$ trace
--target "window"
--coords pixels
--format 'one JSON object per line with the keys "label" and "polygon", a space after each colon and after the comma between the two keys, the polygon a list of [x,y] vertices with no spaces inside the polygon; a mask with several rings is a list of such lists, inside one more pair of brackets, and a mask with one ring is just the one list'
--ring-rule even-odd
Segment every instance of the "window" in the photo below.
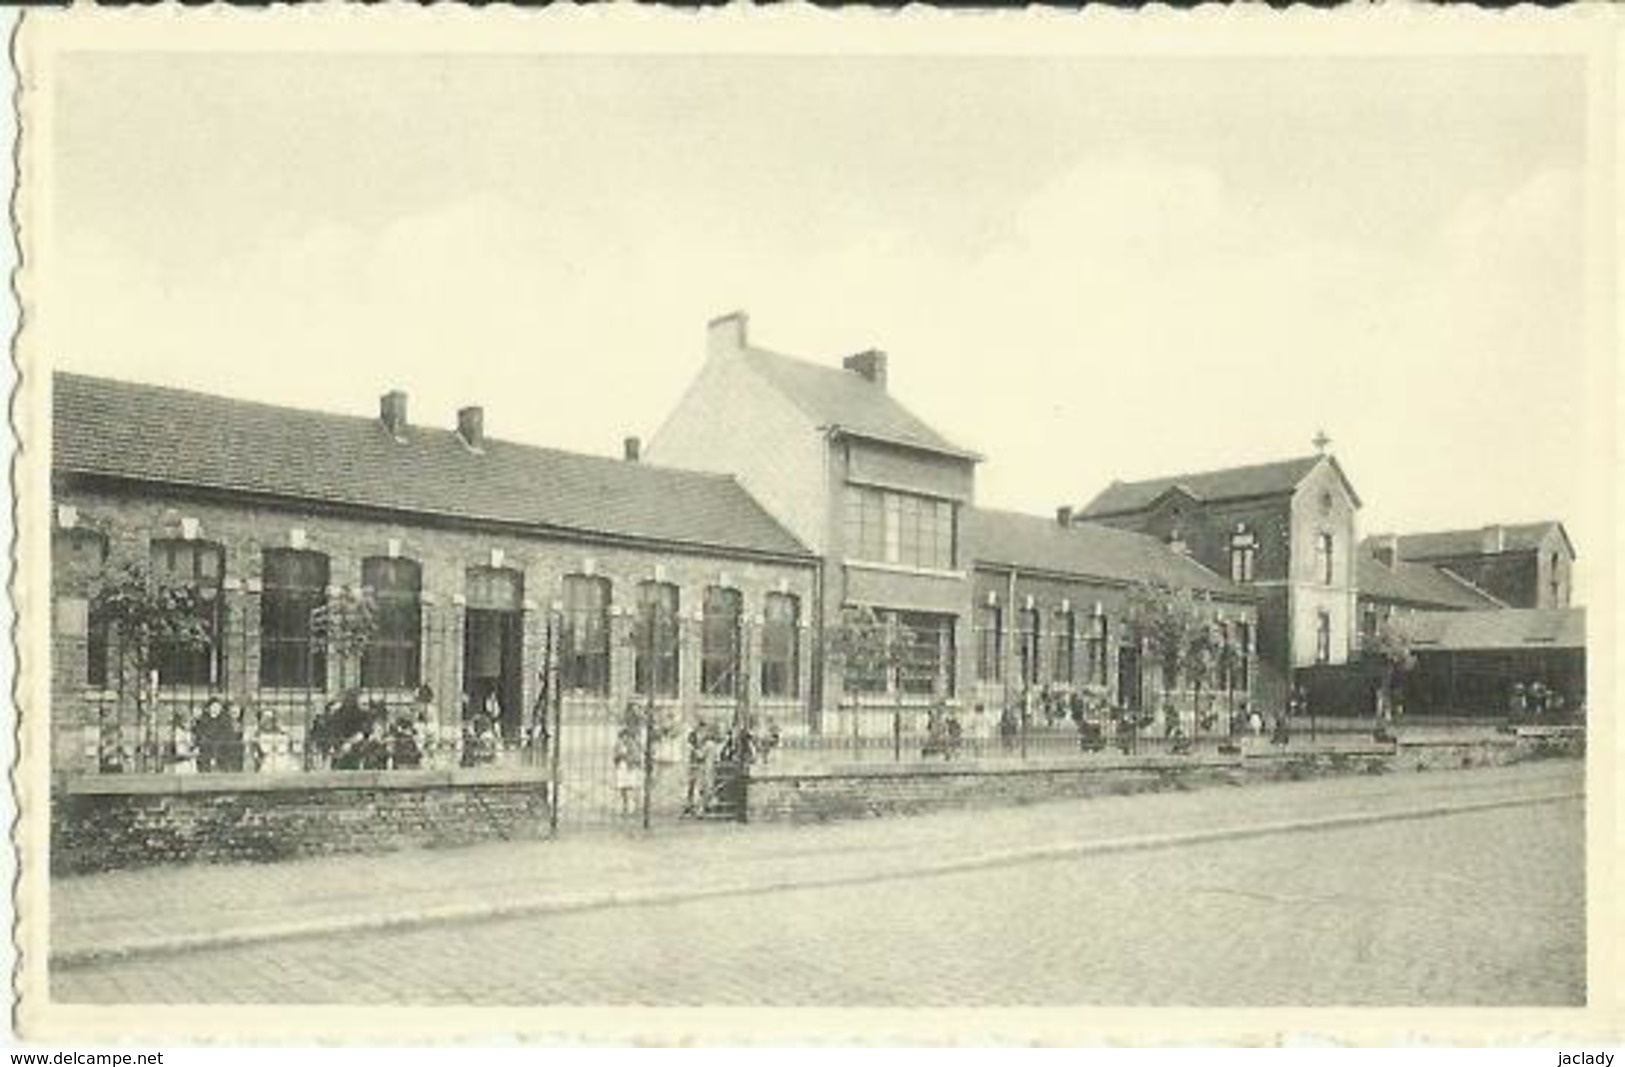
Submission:
{"label": "window", "polygon": [[634,636],[634,692],[640,696],[675,697],[679,694],[680,674],[679,644],[680,640],[680,600],[677,585],[646,580],[637,586],[637,611]]}
{"label": "window", "polygon": [[846,551],[850,558],[925,568],[952,569],[954,565],[954,504],[949,501],[858,486],[848,486],[846,501],[845,530]]}
{"label": "window", "polygon": [[319,553],[286,549],[268,549],[263,552],[261,610],[260,685],[271,688],[326,688],[326,643],[313,639],[312,613],[325,603],[329,576],[329,558]]}
{"label": "window", "polygon": [[1089,684],[1103,686],[1108,685],[1109,623],[1105,614],[1097,614],[1092,617],[1090,634],[1088,643],[1089,665]]}
{"label": "window", "polygon": [[788,698],[799,696],[799,601],[794,595],[771,593],[764,600],[762,643],[761,691],[763,698]]}
{"label": "window", "polygon": [[1328,585],[1333,584],[1335,579],[1333,541],[1333,535],[1327,532],[1323,532],[1316,535],[1315,546],[1316,570],[1321,582]]}
{"label": "window", "polygon": [[153,658],[161,684],[207,686],[218,684],[224,676],[223,647],[223,591],[224,549],[217,544],[182,540],[154,541],[151,547],[153,576],[160,582],[192,589],[198,599],[198,618],[208,639],[203,646],[160,642],[154,649]]}
{"label": "window", "polygon": [[86,681],[89,685],[105,688],[107,683],[110,622],[96,604],[97,579],[104,571],[109,549],[107,538],[96,530],[76,529],[64,531],[54,544],[54,549],[62,555],[64,562],[57,570],[70,582],[75,593],[82,591],[88,595],[86,642]]}
{"label": "window", "polygon": [[702,696],[735,696],[738,691],[740,656],[740,625],[742,613],[742,596],[736,589],[713,586],[705,589],[703,607],[701,682]]}
{"label": "window", "polygon": [[1054,636],[1054,651],[1051,675],[1053,681],[1063,684],[1070,684],[1074,681],[1076,647],[1077,641],[1075,612],[1070,609],[1056,612],[1056,622]]}
{"label": "window", "polygon": [[898,690],[903,694],[946,697],[954,694],[954,617],[950,615],[900,612],[894,616],[895,624],[908,635],[907,651],[899,665],[897,682]]}
{"label": "window", "polygon": [[362,655],[361,685],[369,689],[404,689],[418,685],[421,679],[421,566],[411,559],[371,557],[363,560],[363,585],[372,595],[375,607],[375,629]]}
{"label": "window", "polygon": [[1002,677],[1003,650],[1002,645],[1002,611],[998,606],[986,605],[978,609],[976,618],[977,640],[977,676],[980,681],[998,682]]}
{"label": "window", "polygon": [[1023,686],[1034,686],[1039,682],[1040,614],[1036,608],[1022,610],[1019,616],[1018,644],[1020,659],[1020,677]]}
{"label": "window", "polygon": [[1323,610],[1317,613],[1316,622],[1316,664],[1328,664],[1331,660],[1331,617],[1329,613]]}
{"label": "window", "polygon": [[469,610],[486,611],[518,612],[523,610],[524,592],[524,577],[521,571],[515,569],[478,566],[469,568],[465,572],[466,605]]}
{"label": "window", "polygon": [[611,586],[607,578],[568,574],[563,580],[564,610],[560,640],[561,687],[565,690],[607,696],[610,685],[610,626]]}
{"label": "window", "polygon": [[1379,618],[1377,607],[1371,604],[1366,604],[1361,606],[1361,633],[1362,643],[1369,646],[1376,640],[1378,630]]}
{"label": "window", "polygon": [[1549,565],[1550,607],[1557,607],[1564,606],[1561,599],[1561,575],[1559,567],[1559,556],[1553,552],[1550,557]]}
{"label": "window", "polygon": [[1239,530],[1231,537],[1230,548],[1230,579],[1238,583],[1254,582],[1257,550],[1256,538],[1250,531]]}
{"label": "window", "polygon": [[1252,637],[1250,623],[1238,621],[1235,628],[1237,651],[1237,660],[1232,676],[1233,688],[1239,691],[1247,691],[1250,686],[1250,660],[1252,652]]}

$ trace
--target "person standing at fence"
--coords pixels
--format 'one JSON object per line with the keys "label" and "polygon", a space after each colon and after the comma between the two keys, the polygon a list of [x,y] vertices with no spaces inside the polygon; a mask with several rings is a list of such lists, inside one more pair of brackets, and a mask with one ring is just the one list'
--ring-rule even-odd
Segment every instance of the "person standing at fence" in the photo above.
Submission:
{"label": "person standing at fence", "polygon": [[634,793],[639,785],[641,777],[640,770],[639,746],[629,729],[623,727],[618,733],[613,755],[613,765],[615,784],[619,800],[619,809],[622,816],[631,816],[634,806]]}

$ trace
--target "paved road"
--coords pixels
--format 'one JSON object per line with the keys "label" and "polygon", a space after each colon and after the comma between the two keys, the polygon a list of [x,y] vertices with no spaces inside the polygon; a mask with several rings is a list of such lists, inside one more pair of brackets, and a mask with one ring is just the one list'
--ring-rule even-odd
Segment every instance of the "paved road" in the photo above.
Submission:
{"label": "paved road", "polygon": [[1059,1005],[1582,1004],[1584,1000],[1583,812],[1578,799],[1525,806],[1151,851],[1038,862],[903,881],[285,942],[90,965],[54,974],[53,998],[64,1001],[492,1004]]}

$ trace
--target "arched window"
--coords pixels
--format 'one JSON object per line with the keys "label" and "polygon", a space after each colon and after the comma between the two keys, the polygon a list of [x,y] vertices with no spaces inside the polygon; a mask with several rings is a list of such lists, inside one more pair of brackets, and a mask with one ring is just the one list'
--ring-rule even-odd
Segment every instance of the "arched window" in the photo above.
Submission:
{"label": "arched window", "polygon": [[369,689],[404,689],[416,686],[421,682],[422,567],[413,560],[401,558],[371,557],[363,560],[363,585],[373,595],[375,607],[375,629],[362,654],[361,685]]}
{"label": "arched window", "polygon": [[564,690],[597,695],[608,695],[610,686],[611,637],[610,632],[611,586],[607,578],[582,575],[569,575],[564,578],[564,612],[561,636],[561,683]]}
{"label": "arched window", "polygon": [[1327,611],[1322,610],[1317,612],[1316,623],[1316,656],[1315,663],[1320,664],[1328,664],[1331,660],[1331,636],[1332,632],[1331,617]]}
{"label": "arched window", "polygon": [[1041,626],[1040,613],[1037,608],[1023,609],[1019,617],[1019,644],[1021,681],[1024,686],[1034,686],[1038,684],[1041,635]]}
{"label": "arched window", "polygon": [[151,546],[151,572],[159,583],[190,589],[196,598],[197,617],[203,632],[204,642],[160,641],[154,645],[153,660],[161,684],[179,686],[215,686],[224,678],[224,548],[216,543],[188,540],[155,540]]}
{"label": "arched window", "polygon": [[1317,534],[1315,542],[1316,572],[1321,583],[1328,585],[1334,584],[1335,576],[1334,543],[1333,535],[1327,531]]}
{"label": "arched window", "polygon": [[1063,684],[1070,684],[1074,681],[1077,638],[1076,614],[1070,607],[1065,610],[1058,610],[1055,615],[1054,640],[1054,653],[1051,665],[1051,676],[1053,681]]}
{"label": "arched window", "polygon": [[680,690],[680,594],[677,586],[667,582],[645,581],[638,585],[634,640],[634,691],[641,696],[676,697]]}
{"label": "arched window", "polygon": [[702,696],[733,696],[737,691],[740,655],[740,622],[742,614],[742,596],[737,590],[712,585],[705,590],[703,607],[701,680]]}
{"label": "arched window", "polygon": [[270,688],[326,688],[326,642],[313,639],[312,613],[325,603],[330,570],[328,557],[317,552],[288,549],[266,549],[263,554],[260,643],[260,684]]}
{"label": "arched window", "polygon": [[1109,655],[1109,624],[1106,614],[1093,615],[1091,622],[1091,632],[1089,638],[1089,681],[1091,685],[1104,686],[1108,685]]}
{"label": "arched window", "polygon": [[983,605],[978,607],[976,615],[977,639],[977,676],[980,681],[998,682],[1002,677],[1003,638],[1001,609],[995,605]]}
{"label": "arched window", "polygon": [[791,594],[770,593],[765,597],[763,619],[761,687],[762,696],[770,698],[792,698],[799,695],[799,650],[800,638],[799,599]]}

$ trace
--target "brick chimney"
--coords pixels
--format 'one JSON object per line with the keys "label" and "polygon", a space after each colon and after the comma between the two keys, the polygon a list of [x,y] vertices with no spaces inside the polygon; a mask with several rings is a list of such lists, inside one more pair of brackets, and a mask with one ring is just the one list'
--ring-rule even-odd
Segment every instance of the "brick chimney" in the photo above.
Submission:
{"label": "brick chimney", "polygon": [[467,446],[476,451],[483,451],[484,442],[483,419],[483,408],[479,406],[470,406],[459,409],[457,416],[457,432]]}
{"label": "brick chimney", "polygon": [[1505,552],[1505,528],[1500,525],[1491,525],[1483,528],[1482,533],[1482,551],[1487,554]]}
{"label": "brick chimney", "polygon": [[748,345],[748,315],[743,311],[736,311],[713,319],[707,325],[707,355],[712,358],[731,356],[742,353]]}
{"label": "brick chimney", "polygon": [[623,441],[623,458],[628,462],[639,462],[641,455],[641,442],[638,436],[626,436]]}
{"label": "brick chimney", "polygon": [[883,351],[872,349],[846,357],[843,361],[843,365],[846,370],[853,372],[884,390],[887,386],[887,357]]}
{"label": "brick chimney", "polygon": [[1071,527],[1074,514],[1074,510],[1072,506],[1063,505],[1056,508],[1056,519],[1059,525],[1063,527]]}
{"label": "brick chimney", "polygon": [[404,391],[396,389],[384,394],[380,399],[380,419],[386,430],[397,439],[403,438],[408,424],[407,413],[408,396]]}
{"label": "brick chimney", "polygon": [[1373,554],[1378,561],[1392,570],[1398,560],[1397,544],[1398,540],[1397,535],[1391,534],[1377,536],[1373,538],[1374,545]]}

